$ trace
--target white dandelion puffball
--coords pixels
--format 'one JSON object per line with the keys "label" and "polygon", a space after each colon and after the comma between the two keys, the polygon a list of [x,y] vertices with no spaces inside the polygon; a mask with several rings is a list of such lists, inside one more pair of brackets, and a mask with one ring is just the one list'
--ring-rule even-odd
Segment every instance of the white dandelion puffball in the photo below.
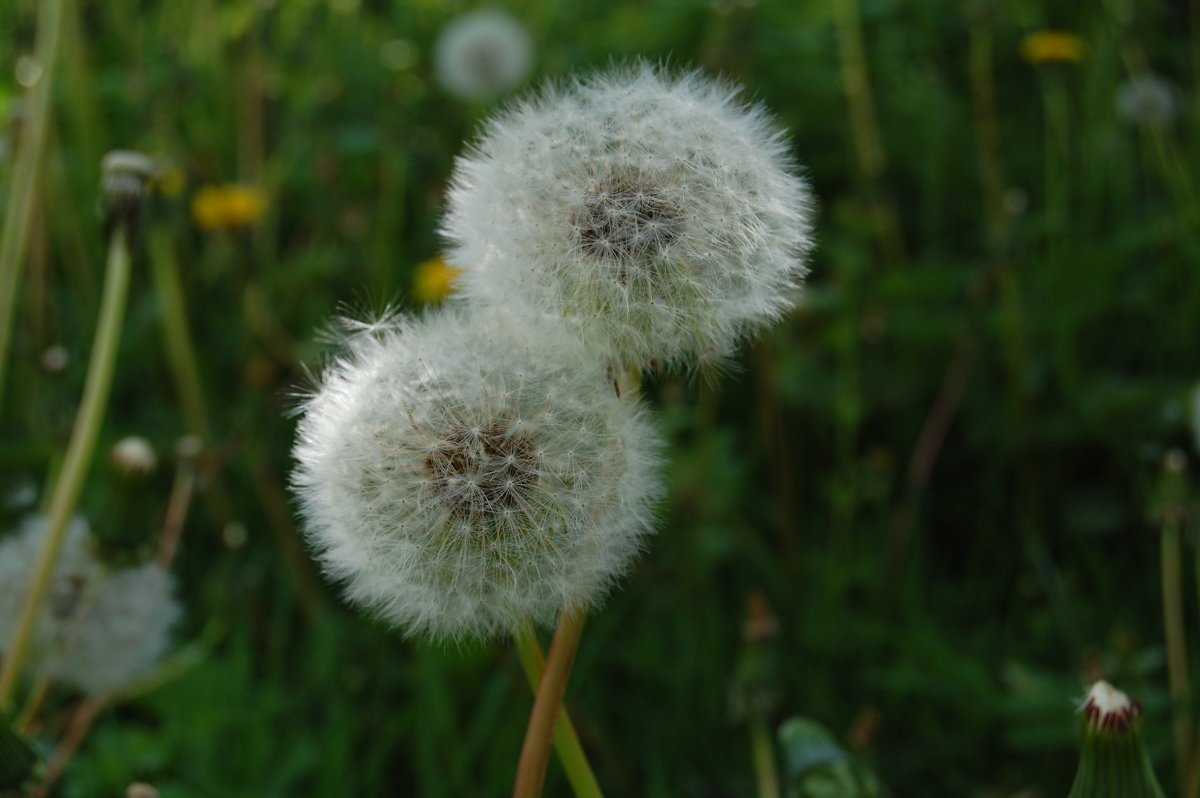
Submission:
{"label": "white dandelion puffball", "polygon": [[1177,103],[1175,91],[1165,79],[1150,73],[1145,73],[1131,78],[1119,87],[1116,98],[1116,107],[1118,115],[1128,125],[1156,128],[1167,127],[1173,122],[1177,114]]}
{"label": "white dandelion puffball", "polygon": [[370,325],[348,339],[346,352],[325,371],[320,388],[303,403],[293,478],[312,546],[329,575],[345,583],[348,596],[406,632],[453,640],[508,632],[522,617],[549,623],[561,609],[595,601],[627,567],[651,528],[651,505],[660,493],[657,434],[634,397],[618,398],[597,358],[559,327],[521,327],[508,319],[458,305],[421,320],[393,319]]}
{"label": "white dandelion puffball", "polygon": [[[148,674],[167,650],[170,630],[180,615],[169,574],[155,563],[112,571],[97,560],[91,551],[87,523],[76,517],[68,529],[53,575],[51,592],[36,626],[30,661],[37,675],[62,681],[89,693],[119,689]],[[35,516],[24,523],[19,534],[0,543],[0,641],[8,640],[31,582],[34,563],[44,539],[47,519]]]}
{"label": "white dandelion puffball", "polygon": [[743,103],[736,88],[693,72],[677,76],[643,62],[546,90],[492,119],[478,143],[457,161],[441,231],[449,243],[448,262],[463,270],[458,286],[470,300],[512,306],[523,305],[564,317],[583,328],[583,334],[622,366],[686,362],[723,357],[751,330],[778,317],[793,305],[811,246],[812,199],[806,183],[798,174],[784,137],[763,108]]}
{"label": "white dandelion puffball", "polygon": [[532,61],[532,46],[527,32],[517,20],[502,11],[486,10],[462,15],[449,24],[441,34],[435,48],[435,73],[438,80],[446,89],[467,99],[477,100],[492,98],[517,85],[528,75]]}

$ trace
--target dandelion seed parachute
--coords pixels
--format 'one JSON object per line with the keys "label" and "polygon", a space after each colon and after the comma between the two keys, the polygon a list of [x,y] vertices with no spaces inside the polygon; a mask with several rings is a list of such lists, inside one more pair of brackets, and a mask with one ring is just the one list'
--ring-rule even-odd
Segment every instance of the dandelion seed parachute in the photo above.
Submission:
{"label": "dandelion seed parachute", "polygon": [[329,575],[345,583],[348,596],[406,632],[453,639],[507,633],[522,617],[550,623],[562,608],[596,601],[633,559],[650,527],[652,502],[658,495],[658,438],[636,401],[618,399],[595,356],[558,327],[524,326],[496,315],[456,305],[422,320],[394,319],[368,326],[349,337],[344,354],[326,370],[319,388],[303,403],[293,479],[312,545]]}
{"label": "dandelion seed parachute", "polygon": [[499,11],[485,10],[462,15],[450,23],[440,36],[435,49],[435,71],[438,81],[450,91],[466,99],[479,100],[496,96],[520,83],[529,72],[532,60],[532,46],[528,35],[520,23],[508,14]]}
{"label": "dandelion seed parachute", "polygon": [[[156,564],[111,571],[96,559],[90,548],[88,523],[77,517],[70,524],[53,575],[52,591],[36,626],[31,656],[34,671],[40,676],[56,679],[90,693],[120,688],[149,673],[168,648],[170,630],[180,615],[169,574]],[[8,640],[29,587],[34,563],[42,545],[47,519],[38,515],[27,520],[16,535],[0,543],[0,642]]]}
{"label": "dandelion seed parachute", "polygon": [[463,270],[458,285],[471,301],[533,309],[569,319],[621,366],[642,366],[651,361],[687,363],[726,356],[741,338],[793,306],[811,246],[812,198],[790,155],[784,138],[762,107],[744,104],[735,88],[694,73],[676,75],[643,62],[544,91],[492,119],[478,144],[457,160],[441,232],[449,244],[448,262]]}

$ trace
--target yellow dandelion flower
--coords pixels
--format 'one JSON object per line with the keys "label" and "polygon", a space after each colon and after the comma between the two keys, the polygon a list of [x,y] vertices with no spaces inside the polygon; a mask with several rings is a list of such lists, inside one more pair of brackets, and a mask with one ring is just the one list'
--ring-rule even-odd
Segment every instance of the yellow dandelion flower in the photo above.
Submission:
{"label": "yellow dandelion flower", "polygon": [[1080,62],[1084,56],[1085,45],[1081,37],[1071,33],[1059,31],[1044,30],[1032,33],[1024,37],[1021,44],[1021,54],[1024,59],[1033,64],[1056,62]]}
{"label": "yellow dandelion flower", "polygon": [[225,229],[249,226],[263,217],[267,208],[267,199],[264,193],[256,187],[236,184],[229,184],[222,186],[205,186],[198,191],[193,199],[192,208],[193,216],[199,226],[207,230]]}
{"label": "yellow dandelion flower", "polygon": [[412,289],[413,296],[419,301],[427,304],[439,302],[454,291],[453,281],[455,277],[460,274],[461,270],[450,266],[439,256],[427,260],[418,265]]}

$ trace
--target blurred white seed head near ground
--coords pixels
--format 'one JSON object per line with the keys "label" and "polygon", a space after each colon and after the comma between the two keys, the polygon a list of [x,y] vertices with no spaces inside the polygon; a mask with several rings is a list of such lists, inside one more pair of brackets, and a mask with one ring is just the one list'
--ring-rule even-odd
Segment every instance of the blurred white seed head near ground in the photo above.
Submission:
{"label": "blurred white seed head near ground", "polygon": [[[53,575],[51,590],[35,629],[30,661],[38,676],[54,678],[90,693],[119,688],[147,674],[167,650],[170,629],[179,615],[169,575],[154,563],[112,572],[94,557],[87,523],[78,517],[69,525]],[[9,639],[24,602],[47,527],[46,517],[36,516],[26,520],[17,534],[0,543],[0,644]]]}
{"label": "blurred white seed head near ground", "polygon": [[1177,115],[1177,102],[1175,90],[1165,79],[1150,73],[1145,73],[1130,78],[1118,88],[1116,100],[1117,113],[1124,122],[1131,125],[1155,128],[1167,127],[1172,123]]}
{"label": "blurred white seed head near ground", "polygon": [[790,155],[786,140],[763,108],[742,101],[736,88],[694,73],[678,75],[641,62],[546,90],[492,119],[478,144],[457,161],[442,229],[449,245],[448,261],[464,271],[458,281],[464,295],[477,302],[530,307],[570,319],[615,362],[639,367],[653,360],[687,363],[724,356],[750,331],[782,315],[795,301],[811,239],[812,198]]}
{"label": "blurred white seed head near ground", "polygon": [[651,527],[651,504],[661,491],[657,472],[659,440],[636,400],[617,397],[601,363],[560,327],[528,326],[478,310],[456,306],[422,320],[389,320],[365,327],[347,340],[345,353],[325,371],[320,388],[303,403],[293,479],[307,523],[308,537],[330,576],[345,582],[348,596],[407,632],[453,639],[506,633],[523,617],[550,623],[562,608],[596,601],[630,563]]}
{"label": "blurred white seed head near ground", "polygon": [[441,34],[435,47],[435,72],[438,80],[446,89],[467,99],[489,99],[514,87],[526,77],[532,64],[532,46],[527,32],[517,20],[502,11],[487,10],[464,14],[450,23]]}

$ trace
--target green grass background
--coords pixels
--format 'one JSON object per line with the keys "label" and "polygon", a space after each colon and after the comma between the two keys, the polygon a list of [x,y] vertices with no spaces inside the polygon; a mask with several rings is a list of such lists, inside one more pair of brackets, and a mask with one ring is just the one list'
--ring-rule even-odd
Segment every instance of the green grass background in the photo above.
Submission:
{"label": "green grass background", "polygon": [[[1199,3],[1118,0],[1095,3],[763,0],[745,3],[532,0],[507,6],[529,28],[537,50],[531,84],[638,55],[729,77],[778,114],[819,197],[818,238],[805,304],[741,353],[737,369],[709,385],[664,376],[647,387],[670,439],[670,493],[653,546],[608,602],[589,618],[567,699],[601,782],[610,796],[752,796],[755,790],[746,729],[728,711],[746,596],[761,590],[777,616],[778,701],[772,723],[797,713],[820,721],[870,765],[896,796],[1063,796],[1076,766],[1073,708],[1087,681],[1102,674],[1143,701],[1149,750],[1164,785],[1175,784],[1163,643],[1156,511],[1165,451],[1192,447],[1187,393],[1200,376]],[[98,303],[104,251],[95,208],[101,156],[110,149],[136,148],[177,165],[188,178],[183,196],[157,200],[146,225],[164,235],[182,273],[230,510],[249,534],[241,547],[223,534],[208,493],[195,502],[176,569],[187,616],[176,634],[184,656],[162,685],[103,714],[57,793],[72,798],[118,796],[131,780],[151,781],[166,798],[233,796],[487,796],[508,794],[531,698],[509,644],[449,648],[407,640],[343,605],[305,559],[286,485],[295,420],[286,412],[325,350],[315,334],[338,310],[407,306],[415,265],[439,252],[435,230],[452,161],[493,107],[450,97],[432,79],[432,43],[464,3],[234,0],[230,2],[75,2],[68,4],[48,147],[0,423],[0,485],[11,498],[30,485],[40,495],[68,437]],[[113,398],[99,451],[129,433],[149,437],[168,461],[150,481],[129,486],[99,457],[81,506],[100,535],[124,548],[152,545],[173,476],[167,454],[185,428],[162,344],[162,313],[143,257],[135,274]],[[266,218],[244,231],[206,233],[191,221],[189,199],[199,186],[237,181],[262,187],[271,200]],[[36,3],[20,0],[0,8],[0,100],[10,145],[20,126],[16,60],[32,51]],[[1147,68],[1176,85],[1180,118],[1158,131],[1124,124],[1114,109],[1117,86]],[[1082,62],[1033,65],[1020,58],[1021,38],[1046,27],[1074,32],[1087,44]],[[931,418],[948,425],[925,479],[912,478],[914,453]],[[883,159],[863,163],[853,101],[871,106]],[[52,744],[75,703],[68,691],[55,692],[40,743]],[[869,83],[848,102],[844,80],[857,29]],[[1189,629],[1195,631],[1194,540],[1186,539],[1184,568]],[[73,358],[62,376],[39,369],[40,352],[61,342]],[[2,528],[11,529],[28,508],[13,499],[0,505]],[[552,762],[547,795],[568,794]],[[380,53],[412,52],[401,68]],[[851,735],[874,717],[873,734]],[[12,175],[11,145],[0,178]]]}

